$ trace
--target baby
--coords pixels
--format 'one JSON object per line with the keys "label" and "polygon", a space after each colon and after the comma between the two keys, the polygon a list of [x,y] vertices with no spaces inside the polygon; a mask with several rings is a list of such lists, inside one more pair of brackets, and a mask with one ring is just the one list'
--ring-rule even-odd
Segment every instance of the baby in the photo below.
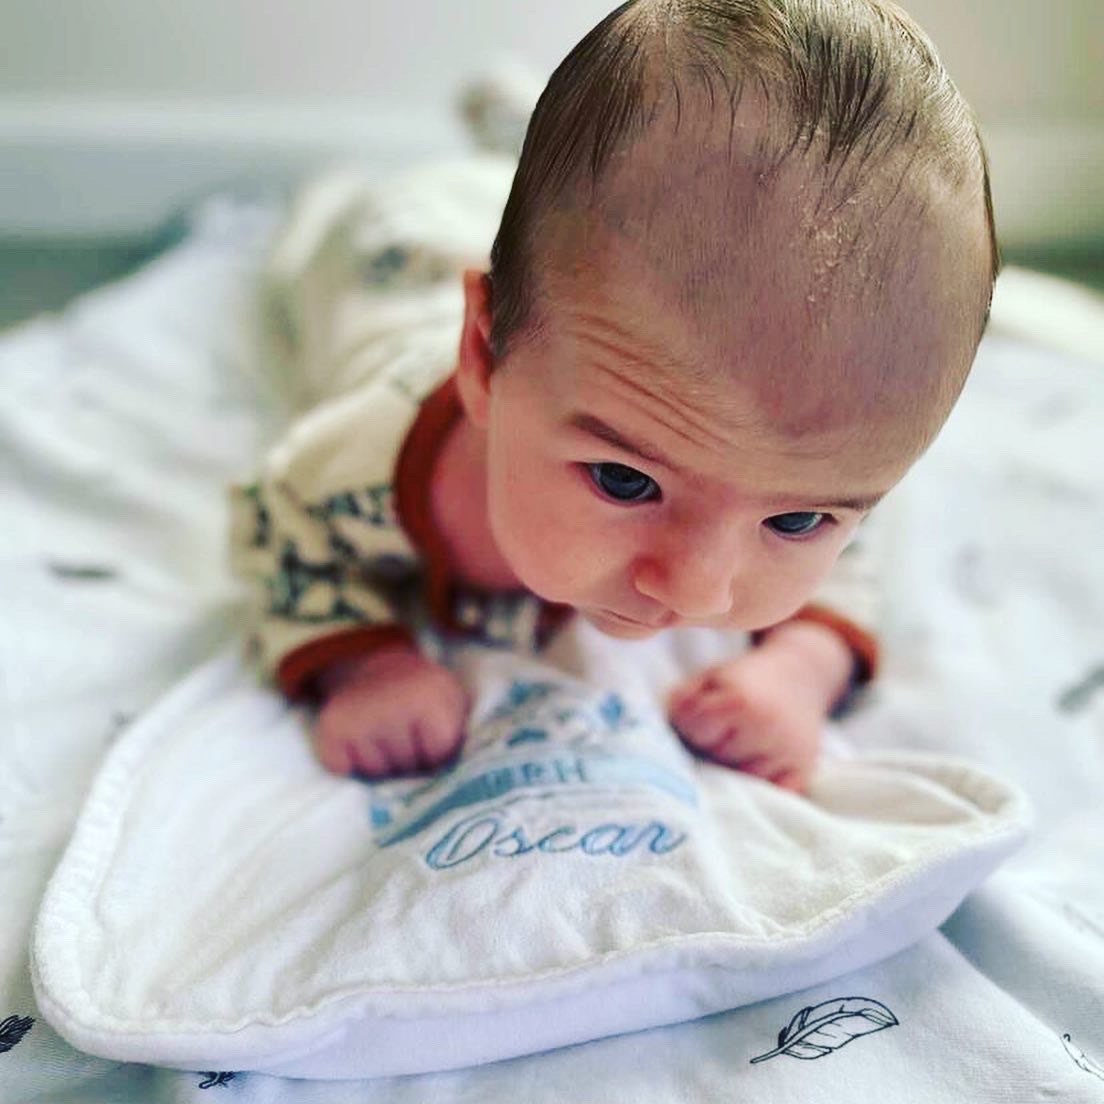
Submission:
{"label": "baby", "polygon": [[469,702],[453,673],[418,650],[413,631],[423,624],[539,648],[572,613],[613,636],[637,640],[676,625],[745,629],[754,646],[675,689],[669,717],[684,741],[698,753],[800,792],[808,783],[824,718],[874,672],[876,645],[853,611],[810,602],[867,513],[901,479],[939,431],[963,386],[984,327],[998,262],[985,160],[973,119],[921,31],[886,0],[631,0],[590,31],[553,74],[532,118],[487,272],[465,271],[459,354],[439,373],[405,349],[356,386],[309,411],[270,455],[258,482],[238,492],[237,563],[258,594],[255,642],[261,661],[288,694],[316,704],[315,751],[328,769],[376,778],[441,766],[459,750]]}

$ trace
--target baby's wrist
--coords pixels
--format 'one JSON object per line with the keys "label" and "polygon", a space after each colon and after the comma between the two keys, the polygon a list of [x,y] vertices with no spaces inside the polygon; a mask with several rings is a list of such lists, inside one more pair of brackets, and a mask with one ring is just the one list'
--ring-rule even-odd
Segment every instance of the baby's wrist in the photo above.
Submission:
{"label": "baby's wrist", "polygon": [[343,658],[319,670],[314,677],[314,687],[318,698],[324,701],[345,687],[368,677],[379,677],[422,657],[420,652],[413,645],[397,642],[383,645],[359,656]]}
{"label": "baby's wrist", "polygon": [[794,620],[775,626],[760,637],[758,647],[799,661],[806,680],[809,675],[823,695],[825,710],[829,709],[847,694],[851,686],[855,668],[855,656],[847,642],[830,628],[812,621]]}

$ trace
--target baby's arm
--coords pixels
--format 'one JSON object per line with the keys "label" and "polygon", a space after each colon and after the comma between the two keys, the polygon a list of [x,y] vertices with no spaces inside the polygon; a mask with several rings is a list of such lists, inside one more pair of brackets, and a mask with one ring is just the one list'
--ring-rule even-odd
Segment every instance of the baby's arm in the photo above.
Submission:
{"label": "baby's arm", "polygon": [[236,547],[238,571],[253,582],[254,646],[261,666],[290,699],[311,702],[316,708],[312,742],[320,762],[332,772],[378,778],[438,767],[454,755],[460,744],[468,706],[465,691],[451,672],[421,655],[382,587],[373,585],[348,551],[340,555],[326,538],[318,509],[298,509],[282,488],[261,482],[249,490],[254,508],[263,507],[263,523],[237,527],[254,534],[251,548]]}
{"label": "baby's arm", "polygon": [[232,560],[237,573],[251,585],[253,651],[261,669],[289,698],[315,704],[314,746],[324,766],[341,773],[359,772],[375,777],[438,766],[456,752],[467,710],[465,692],[451,673],[420,655],[406,626],[412,589],[417,586],[418,559],[395,516],[390,485],[391,457],[358,456],[355,448],[372,413],[357,402],[322,408],[300,421],[268,457],[256,482],[233,495]]}
{"label": "baby's arm", "polygon": [[847,693],[856,661],[851,648],[836,631],[814,621],[794,620],[780,624],[762,636],[756,646],[732,660],[707,669],[676,689],[669,702],[671,720],[687,745],[708,758],[758,776],[797,792],[806,789],[817,756],[821,730],[834,705]]}

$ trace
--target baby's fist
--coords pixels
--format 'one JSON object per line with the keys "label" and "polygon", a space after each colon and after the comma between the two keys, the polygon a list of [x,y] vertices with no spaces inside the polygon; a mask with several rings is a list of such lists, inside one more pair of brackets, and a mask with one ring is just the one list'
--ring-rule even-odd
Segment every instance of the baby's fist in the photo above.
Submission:
{"label": "baby's fist", "polygon": [[748,772],[785,788],[800,792],[806,788],[817,757],[822,727],[838,691],[839,669],[832,663],[820,663],[822,657],[804,648],[806,641],[781,633],[729,662],[710,668],[676,688],[669,700],[669,719],[687,746],[708,759]]}
{"label": "baby's fist", "polygon": [[369,778],[382,778],[437,768],[452,758],[460,747],[469,706],[465,690],[451,671],[419,654],[414,648],[401,647],[382,650],[360,659],[345,662],[326,672],[319,682],[323,700],[314,725],[313,742],[319,761],[336,774],[356,773]]}

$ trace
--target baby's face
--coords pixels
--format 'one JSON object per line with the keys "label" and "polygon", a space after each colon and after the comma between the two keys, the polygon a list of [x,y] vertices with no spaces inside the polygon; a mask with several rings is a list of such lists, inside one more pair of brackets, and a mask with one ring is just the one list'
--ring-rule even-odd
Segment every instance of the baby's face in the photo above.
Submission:
{"label": "baby's face", "polygon": [[496,378],[488,428],[489,512],[492,531],[504,557],[525,586],[547,600],[570,604],[602,630],[619,637],[643,637],[669,625],[686,624],[753,629],[779,622],[803,604],[851,537],[865,512],[902,473],[900,458],[871,458],[859,443],[840,435],[803,443],[801,447],[748,428],[738,406],[726,396],[682,388],[662,371],[648,371],[635,359],[630,346],[599,319],[574,311],[531,363],[513,365]]}
{"label": "baby's face", "polygon": [[[485,410],[475,419],[485,434],[489,523],[500,551],[522,584],[548,601],[567,603],[610,635],[636,639],[675,624],[755,630],[784,620],[808,600],[872,506],[903,476],[931,438],[932,405],[908,392],[945,370],[962,379],[976,343],[976,313],[967,321],[956,300],[957,249],[925,248],[922,234],[912,242],[909,266],[898,292],[875,307],[864,293],[836,295],[829,310],[811,308],[807,257],[782,258],[759,278],[746,272],[738,287],[710,289],[709,302],[725,304],[711,319],[691,318],[664,281],[643,276],[633,253],[611,240],[589,262],[573,265],[567,278],[547,284],[538,307],[543,325],[511,349],[488,376]],[[469,281],[469,317],[478,315],[479,282]]]}

